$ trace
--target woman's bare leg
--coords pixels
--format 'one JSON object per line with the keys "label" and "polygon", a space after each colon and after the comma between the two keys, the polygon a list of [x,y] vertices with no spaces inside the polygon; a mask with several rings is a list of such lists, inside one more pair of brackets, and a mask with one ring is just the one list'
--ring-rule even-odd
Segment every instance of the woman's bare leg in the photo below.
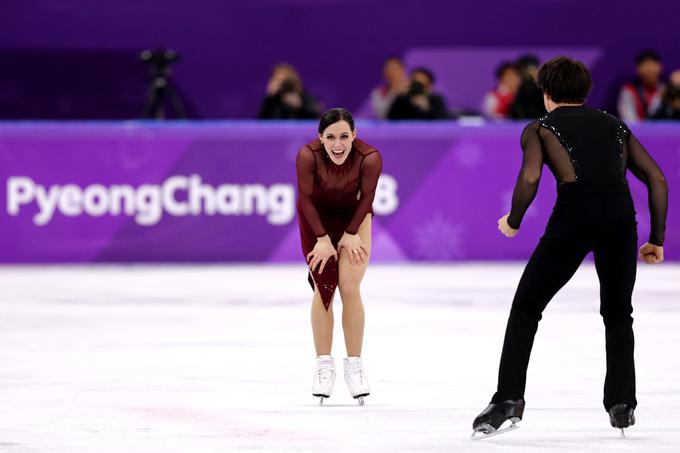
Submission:
{"label": "woman's bare leg", "polygon": [[[343,248],[340,252],[339,265],[339,290],[343,305],[343,311],[342,318],[346,349],[348,357],[360,357],[362,350],[364,327],[365,322],[364,309],[360,292],[360,285],[368,264],[368,258],[363,264],[357,265],[350,264],[347,250]],[[371,241],[371,223],[372,217],[369,213],[360,226],[358,233],[370,257]]]}
{"label": "woman's bare leg", "polygon": [[311,318],[315,347],[317,356],[324,355],[331,355],[334,321],[332,300],[327,311],[324,306],[318,288],[315,287],[311,310]]}

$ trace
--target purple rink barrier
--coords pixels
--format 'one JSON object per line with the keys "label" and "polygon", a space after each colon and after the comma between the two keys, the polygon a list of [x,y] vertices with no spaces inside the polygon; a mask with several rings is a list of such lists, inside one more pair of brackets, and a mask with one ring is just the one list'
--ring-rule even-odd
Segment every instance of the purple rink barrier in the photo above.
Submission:
{"label": "purple rink barrier", "polygon": [[[192,122],[30,123],[0,122],[0,263],[123,262],[298,262],[302,261],[295,207],[295,156],[300,147],[315,136],[316,123]],[[374,206],[373,259],[378,262],[485,260],[527,260],[543,230],[555,199],[555,181],[545,167],[539,194],[524,219],[520,232],[514,239],[506,239],[497,231],[496,220],[508,211],[514,182],[521,162],[519,136],[524,124],[462,125],[454,122],[398,124],[360,122],[357,127],[360,137],[380,149],[385,163]],[[680,257],[680,124],[644,124],[632,128],[665,171],[670,187],[666,250],[668,260]],[[646,240],[649,230],[646,189],[629,174],[638,214],[640,244]]]}

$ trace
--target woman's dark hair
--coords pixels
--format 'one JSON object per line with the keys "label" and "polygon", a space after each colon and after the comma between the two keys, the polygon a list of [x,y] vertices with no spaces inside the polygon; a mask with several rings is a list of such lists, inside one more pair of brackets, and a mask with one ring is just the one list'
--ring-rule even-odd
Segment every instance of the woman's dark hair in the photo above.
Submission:
{"label": "woman's dark hair", "polygon": [[582,62],[563,56],[558,56],[544,63],[539,69],[537,82],[542,91],[550,96],[553,101],[557,103],[584,103],[592,86],[592,81],[590,73],[586,67]]}
{"label": "woman's dark hair", "polygon": [[318,130],[319,134],[323,133],[324,130],[329,126],[337,122],[341,121],[345,121],[349,124],[351,131],[355,130],[354,120],[352,114],[347,110],[343,108],[333,108],[323,113],[320,120]]}

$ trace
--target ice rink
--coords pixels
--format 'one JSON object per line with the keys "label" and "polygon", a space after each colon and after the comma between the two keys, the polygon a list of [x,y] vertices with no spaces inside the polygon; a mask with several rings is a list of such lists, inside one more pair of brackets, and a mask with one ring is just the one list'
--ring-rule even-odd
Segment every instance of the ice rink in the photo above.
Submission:
{"label": "ice rink", "polygon": [[493,394],[506,317],[523,264],[481,264],[400,266],[372,265],[362,286],[367,318],[363,358],[372,390],[363,408],[350,398],[341,374],[341,359],[345,356],[340,319],[341,305],[337,299],[334,355],[340,367],[334,394],[322,408],[311,394],[314,354],[309,317],[310,293],[303,266],[184,266],[0,267],[0,451],[4,453],[53,452],[141,453],[164,452],[300,451],[305,452],[680,452],[680,264],[640,265],[634,298],[638,395],[637,422],[624,439],[610,426],[601,402],[604,373],[604,328],[598,312],[598,281],[592,265],[586,263],[547,308],[539,329],[529,370],[526,411],[519,430],[477,442],[470,441],[472,419],[484,408]]}

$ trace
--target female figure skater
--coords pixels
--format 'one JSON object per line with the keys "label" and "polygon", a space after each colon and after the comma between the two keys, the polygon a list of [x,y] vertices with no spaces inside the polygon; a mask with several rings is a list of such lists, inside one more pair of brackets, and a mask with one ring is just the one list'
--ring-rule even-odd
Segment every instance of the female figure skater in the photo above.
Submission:
{"label": "female figure skater", "polygon": [[382,165],[381,157],[377,150],[358,139],[351,113],[344,109],[336,108],[327,111],[321,117],[318,129],[318,138],[306,145],[299,151],[296,161],[298,196],[297,206],[303,251],[310,268],[308,279],[314,291],[311,312],[312,327],[317,357],[312,394],[323,399],[331,396],[335,379],[334,361],[331,352],[334,319],[332,305],[335,289],[339,288],[343,306],[342,318],[347,356],[344,360],[344,376],[351,394],[363,406],[363,397],[371,393],[362,364],[361,353],[364,328],[364,310],[360,293],[360,285],[370,257],[372,205]]}
{"label": "female figure skater", "polygon": [[547,115],[529,124],[522,133],[523,164],[514,189],[511,212],[498,220],[499,230],[510,238],[517,234],[523,216],[535,196],[544,161],[557,180],[557,200],[544,234],[529,261],[519,283],[509,315],[500,365],[497,391],[488,406],[473,422],[473,436],[495,434],[506,419],[512,422],[510,429],[522,418],[527,367],[538,323],[548,302],[573,275],[586,255],[592,250],[600,283],[601,312],[606,330],[606,373],[603,402],[612,426],[623,429],[635,423],[634,410],[636,406],[633,324],[631,298],[636,274],[637,240],[635,212],[626,177],[627,168],[648,187],[651,230],[649,240],[640,248],[639,255],[648,265],[662,262],[667,203],[667,185],[664,175],[650,155],[622,121],[601,111],[591,109],[583,105],[591,87],[591,76],[583,63],[564,57],[557,57],[542,65],[537,80],[543,92]]}

